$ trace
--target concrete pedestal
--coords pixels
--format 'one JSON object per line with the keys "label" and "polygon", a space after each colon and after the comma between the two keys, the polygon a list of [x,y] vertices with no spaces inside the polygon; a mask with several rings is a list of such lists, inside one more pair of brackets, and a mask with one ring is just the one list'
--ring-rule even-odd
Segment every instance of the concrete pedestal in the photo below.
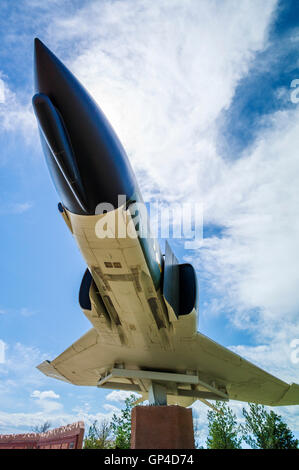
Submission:
{"label": "concrete pedestal", "polygon": [[192,410],[178,406],[135,406],[132,411],[131,444],[131,449],[194,449],[194,436],[192,416]]}

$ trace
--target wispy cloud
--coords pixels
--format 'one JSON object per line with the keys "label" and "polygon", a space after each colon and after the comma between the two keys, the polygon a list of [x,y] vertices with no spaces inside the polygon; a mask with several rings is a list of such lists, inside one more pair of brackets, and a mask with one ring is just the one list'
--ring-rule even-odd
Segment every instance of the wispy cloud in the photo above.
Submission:
{"label": "wispy cloud", "polygon": [[[36,133],[36,126],[32,109],[31,104],[29,101],[25,104],[22,103],[15,92],[10,89],[5,79],[0,78],[0,116],[1,130],[4,131],[14,131],[19,133],[22,132],[23,137],[27,144],[31,142],[32,135]],[[0,72],[0,77],[1,77],[1,70]]]}
{"label": "wispy cloud", "polygon": [[0,315],[12,315],[16,316],[21,315],[24,317],[30,317],[36,314],[37,312],[37,311],[27,307],[23,307],[19,309],[14,308],[10,308],[0,309]]}
{"label": "wispy cloud", "polygon": [[20,202],[6,202],[2,201],[0,205],[0,215],[14,214],[19,215],[17,214],[22,214],[28,211],[33,207],[33,203],[28,201]]}
{"label": "wispy cloud", "polygon": [[7,378],[8,382],[2,381],[0,388],[0,393],[6,391],[7,395],[16,391],[19,386],[24,388],[37,386],[43,384],[44,378],[36,368],[36,365],[46,359],[47,354],[41,353],[38,348],[27,346],[18,342],[13,344],[7,344],[6,357],[5,363],[0,365],[0,375]]}
{"label": "wispy cloud", "polygon": [[22,307],[24,308],[21,308],[20,313],[22,316],[26,317],[30,317],[36,314],[37,312],[26,307]]}
{"label": "wispy cloud", "polygon": [[0,104],[5,102],[5,86],[4,82],[0,77]]}
{"label": "wispy cloud", "polygon": [[10,206],[12,213],[16,214],[20,214],[25,212],[31,209],[33,205],[31,202],[24,202],[22,203],[14,203],[10,205]]}

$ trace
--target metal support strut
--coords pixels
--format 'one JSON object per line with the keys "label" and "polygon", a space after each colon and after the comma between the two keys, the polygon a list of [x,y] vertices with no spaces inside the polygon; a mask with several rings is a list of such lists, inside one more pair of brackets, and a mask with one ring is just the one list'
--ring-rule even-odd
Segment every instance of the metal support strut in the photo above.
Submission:
{"label": "metal support strut", "polygon": [[160,406],[166,406],[167,404],[167,388],[159,383],[155,382],[152,381],[149,388],[148,393],[149,404],[151,405]]}

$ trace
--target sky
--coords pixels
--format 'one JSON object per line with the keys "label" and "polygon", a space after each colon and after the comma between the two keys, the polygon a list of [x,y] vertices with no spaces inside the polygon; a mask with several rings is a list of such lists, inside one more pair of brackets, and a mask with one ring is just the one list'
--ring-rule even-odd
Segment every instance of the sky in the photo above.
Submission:
{"label": "sky", "polygon": [[[199,283],[198,330],[287,382],[299,382],[299,353],[295,349],[299,342],[299,191],[299,103],[295,80],[299,80],[299,4],[294,0],[221,0],[123,0],[119,1],[97,0],[20,0],[16,2],[0,0],[0,244],[1,248],[0,345],[5,343],[5,357],[0,360],[0,433],[23,432],[47,420],[56,426],[84,419],[87,427],[94,419],[108,418],[123,405],[125,393],[74,386],[45,377],[35,367],[45,359],[53,359],[91,327],[78,306],[78,291],[86,266],[57,209],[58,198],[46,168],[31,104],[33,92],[33,39],[37,36],[64,62],[94,97],[115,129],[127,152],[136,174],[145,201],[202,203],[204,241],[198,249],[186,249],[182,241],[172,241],[172,247],[181,261],[189,261],[196,267]],[[193,406],[199,442],[203,443],[207,433],[205,405],[196,402]],[[299,406],[276,408],[299,437]],[[241,420],[243,403],[231,402]]]}

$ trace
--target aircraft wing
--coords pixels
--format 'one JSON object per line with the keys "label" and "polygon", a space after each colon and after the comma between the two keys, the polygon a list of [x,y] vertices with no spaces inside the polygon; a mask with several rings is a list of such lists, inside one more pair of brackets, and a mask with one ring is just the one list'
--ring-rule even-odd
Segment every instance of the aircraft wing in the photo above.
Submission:
{"label": "aircraft wing", "polygon": [[203,335],[198,333],[191,338],[182,338],[175,343],[172,351],[162,351],[158,344],[146,350],[141,350],[133,345],[127,346],[113,341],[113,338],[102,338],[93,327],[82,337],[51,362],[46,361],[39,365],[38,369],[46,375],[78,385],[97,386],[103,388],[129,390],[140,393],[146,400],[151,379],[164,384],[167,388],[168,402],[188,406],[197,399],[224,400],[230,399],[246,402],[254,402],[272,406],[290,405],[299,404],[299,384],[289,384],[277,378]]}
{"label": "aircraft wing", "polygon": [[277,378],[250,362],[240,356],[203,335],[198,333],[196,336],[196,341],[195,350],[205,358],[205,366],[201,362],[200,367],[204,367],[205,375],[217,377],[219,381],[224,384],[230,399],[247,402],[254,402],[271,406],[292,405],[299,404],[299,385],[293,383],[289,384]]}

